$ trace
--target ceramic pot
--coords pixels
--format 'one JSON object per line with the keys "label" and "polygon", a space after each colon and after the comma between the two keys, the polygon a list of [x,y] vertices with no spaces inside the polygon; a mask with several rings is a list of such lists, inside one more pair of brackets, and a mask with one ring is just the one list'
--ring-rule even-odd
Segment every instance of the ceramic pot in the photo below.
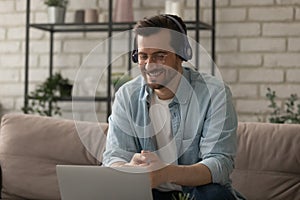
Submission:
{"label": "ceramic pot", "polygon": [[65,17],[65,8],[61,7],[57,7],[52,6],[48,7],[48,23],[58,23],[56,24],[64,23]]}
{"label": "ceramic pot", "polygon": [[132,22],[134,19],[133,14],[133,10],[132,5],[133,1],[131,0],[116,0],[115,3],[114,16],[113,18],[114,22]]}
{"label": "ceramic pot", "polygon": [[98,13],[97,9],[86,9],[85,12],[84,19],[85,23],[97,23],[98,21]]}
{"label": "ceramic pot", "polygon": [[84,22],[84,18],[85,12],[84,10],[77,10],[75,11],[74,22],[80,24]]}

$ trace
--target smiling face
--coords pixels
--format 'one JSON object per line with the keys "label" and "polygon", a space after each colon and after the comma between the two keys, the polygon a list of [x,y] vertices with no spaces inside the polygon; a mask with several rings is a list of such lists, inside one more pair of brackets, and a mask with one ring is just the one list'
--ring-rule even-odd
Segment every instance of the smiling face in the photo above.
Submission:
{"label": "smiling face", "polygon": [[[156,92],[159,97],[161,96],[163,100],[167,98],[171,95],[170,93],[174,94],[179,82],[182,71],[182,60],[175,54],[173,49],[170,45],[171,36],[169,30],[163,29],[158,32],[147,36],[137,35],[138,54],[139,66],[142,74],[147,84]],[[162,96],[167,95],[166,98]]]}

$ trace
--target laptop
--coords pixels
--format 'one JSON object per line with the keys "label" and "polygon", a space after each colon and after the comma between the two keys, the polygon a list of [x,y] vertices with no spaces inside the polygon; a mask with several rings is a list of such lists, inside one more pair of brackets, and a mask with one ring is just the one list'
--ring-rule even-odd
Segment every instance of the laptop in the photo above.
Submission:
{"label": "laptop", "polygon": [[60,192],[62,200],[133,200],[153,200],[151,187],[150,183],[149,174],[145,173],[145,169],[129,167],[112,168],[100,166],[69,165],[57,165],[56,168]]}

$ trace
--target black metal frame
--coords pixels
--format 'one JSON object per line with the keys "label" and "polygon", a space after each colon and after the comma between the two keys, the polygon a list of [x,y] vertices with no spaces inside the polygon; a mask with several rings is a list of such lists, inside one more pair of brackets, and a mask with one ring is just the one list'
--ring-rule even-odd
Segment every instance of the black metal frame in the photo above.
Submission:
{"label": "black metal frame", "polygon": [[[25,111],[28,106],[29,100],[33,98],[29,96],[28,86],[29,82],[29,55],[30,51],[29,47],[30,33],[30,28],[34,28],[49,32],[50,36],[49,65],[49,77],[51,77],[53,73],[53,46],[54,34],[57,32],[108,32],[108,64],[108,74],[107,97],[97,97],[93,98],[87,97],[60,98],[57,100],[64,101],[70,101],[74,100],[79,101],[107,101],[107,119],[111,112],[111,80],[112,64],[111,66],[112,56],[111,54],[112,50],[112,33],[116,31],[124,31],[131,30],[136,22],[122,23],[117,23],[113,22],[112,18],[113,8],[113,0],[108,1],[109,3],[109,21],[106,23],[96,23],[82,24],[70,23],[58,24],[36,23],[34,24],[30,23],[30,0],[27,0],[26,15],[26,27],[25,60],[25,72],[24,101],[24,105]],[[216,35],[215,26],[215,6],[216,8],[215,0],[212,0],[212,23],[211,25],[204,23],[200,21],[200,0],[195,0],[196,5],[195,14],[195,21],[185,21],[186,26],[188,30],[195,30],[195,39],[198,44],[200,40],[200,30],[211,30],[211,53],[212,61],[211,72],[213,76],[215,73],[215,33]],[[132,38],[130,33],[128,45],[129,50],[128,69],[130,71],[132,63],[131,62],[131,54],[130,56],[131,48]],[[198,56],[196,58],[196,68],[198,68],[200,61]],[[200,55],[199,54],[199,48],[196,44],[195,55]],[[51,101],[50,103],[50,110],[51,108]]]}

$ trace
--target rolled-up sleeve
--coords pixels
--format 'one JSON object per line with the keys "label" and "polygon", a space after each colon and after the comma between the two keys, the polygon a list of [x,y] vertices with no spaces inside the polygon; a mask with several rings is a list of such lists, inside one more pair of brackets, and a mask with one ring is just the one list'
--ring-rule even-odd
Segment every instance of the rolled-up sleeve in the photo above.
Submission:
{"label": "rolled-up sleeve", "polygon": [[201,163],[208,167],[211,173],[213,183],[225,184],[229,182],[229,178],[230,174],[233,170],[234,166],[234,159],[236,152],[237,145],[236,140],[237,119],[235,110],[234,109],[231,98],[231,93],[228,87],[224,86],[223,90],[211,94],[211,105],[208,111],[207,116],[205,121],[199,146],[201,154],[202,159]]}
{"label": "rolled-up sleeve", "polygon": [[109,126],[107,139],[106,144],[106,149],[103,155],[103,165],[109,166],[116,162],[130,162],[133,155],[137,152],[135,142],[136,139],[134,138],[130,124],[128,114],[124,105],[124,101],[119,101],[119,99],[125,99],[124,95],[118,92],[113,106],[113,110],[112,114],[109,118]]}

